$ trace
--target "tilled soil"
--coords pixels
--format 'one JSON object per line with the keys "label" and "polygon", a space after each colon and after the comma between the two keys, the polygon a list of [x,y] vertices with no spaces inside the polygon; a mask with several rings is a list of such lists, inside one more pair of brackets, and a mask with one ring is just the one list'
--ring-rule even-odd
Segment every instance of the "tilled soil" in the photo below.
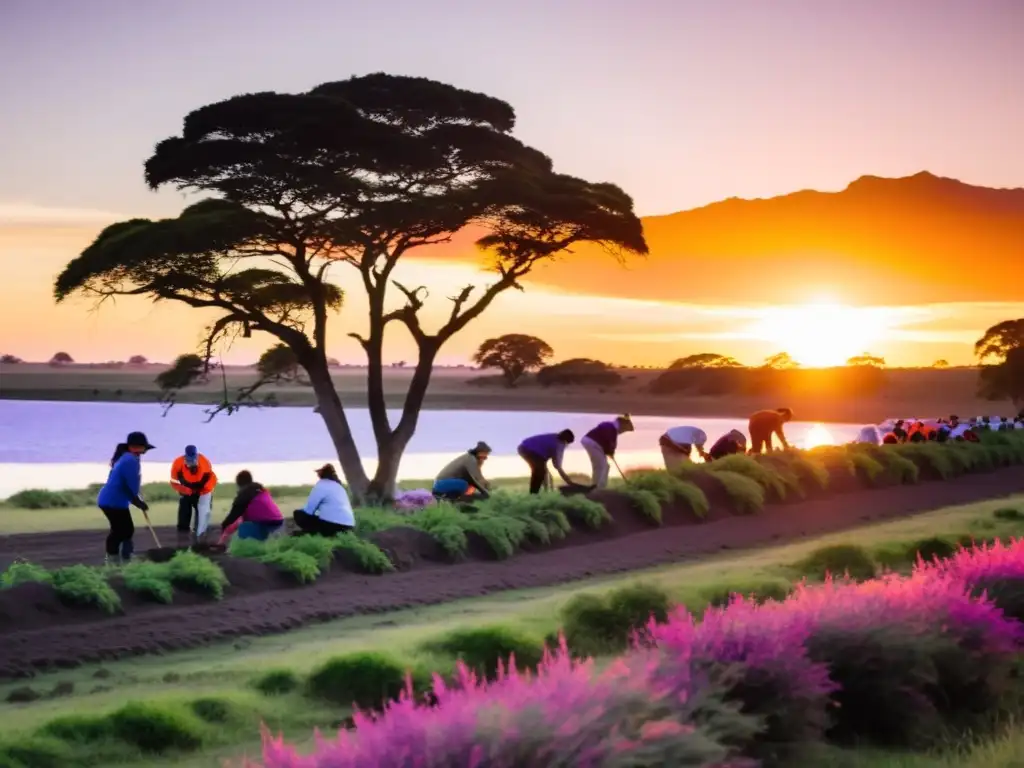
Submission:
{"label": "tilled soil", "polygon": [[[594,576],[644,568],[731,549],[743,549],[812,536],[943,507],[1024,492],[1024,468],[1015,467],[953,480],[871,490],[856,490],[785,504],[772,504],[756,516],[734,516],[709,492],[713,508],[706,521],[696,521],[689,512],[670,507],[664,510],[664,526],[655,529],[638,517],[623,496],[610,491],[591,495],[604,503],[616,522],[601,531],[576,531],[552,546],[501,561],[486,560],[481,547],[469,547],[478,559],[446,564],[430,538],[409,528],[383,532],[379,543],[404,570],[382,576],[364,576],[335,567],[313,585],[298,588],[260,564],[226,557],[219,559],[231,583],[222,602],[177,592],[173,606],[151,604],[119,587],[125,615],[106,616],[91,609],[72,609],[62,603],[47,586],[23,585],[0,594],[0,678],[23,677],[45,669],[75,666],[82,663],[194,647],[239,636],[283,632],[310,623],[473,597],[499,591],[553,585]],[[5,560],[15,556],[51,566],[75,562],[96,562],[96,550],[102,550],[102,531],[75,531],[41,535],[17,535],[0,540],[0,554]],[[173,531],[159,531],[173,542]]]}

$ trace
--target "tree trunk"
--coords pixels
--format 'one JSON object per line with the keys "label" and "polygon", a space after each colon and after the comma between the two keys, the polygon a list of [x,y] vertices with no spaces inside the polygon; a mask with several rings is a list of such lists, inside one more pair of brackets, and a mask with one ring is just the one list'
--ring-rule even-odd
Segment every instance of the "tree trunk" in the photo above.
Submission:
{"label": "tree trunk", "polygon": [[341,467],[352,494],[358,499],[365,497],[370,482],[364,468],[344,410],[325,361],[310,361],[305,367],[317,399],[320,414],[326,426],[336,450]]}
{"label": "tree trunk", "polygon": [[[382,502],[392,501],[397,488],[397,476],[403,454],[416,429],[418,418],[425,398],[438,348],[437,341],[430,339],[420,342],[419,358],[406,397],[401,418],[394,430],[390,432],[385,440],[377,439],[378,457],[377,469],[370,484],[368,495]],[[382,395],[378,404],[371,400],[371,408],[384,408],[384,399]]]}

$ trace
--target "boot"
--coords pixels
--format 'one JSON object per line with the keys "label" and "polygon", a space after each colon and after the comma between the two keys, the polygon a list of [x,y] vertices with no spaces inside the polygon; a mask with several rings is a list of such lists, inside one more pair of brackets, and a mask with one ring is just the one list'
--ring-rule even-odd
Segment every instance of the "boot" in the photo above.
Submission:
{"label": "boot", "polygon": [[130,563],[134,548],[132,541],[129,540],[122,542],[120,549],[120,562],[122,565]]}

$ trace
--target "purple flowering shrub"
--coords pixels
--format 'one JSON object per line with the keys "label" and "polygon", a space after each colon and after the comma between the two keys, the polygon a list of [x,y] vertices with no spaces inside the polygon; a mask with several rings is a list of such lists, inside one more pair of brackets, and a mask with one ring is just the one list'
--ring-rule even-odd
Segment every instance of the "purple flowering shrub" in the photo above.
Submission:
{"label": "purple flowering shrub", "polygon": [[762,729],[744,747],[747,755],[771,765],[796,756],[806,747],[822,738],[828,725],[829,698],[836,688],[825,665],[811,661],[804,647],[813,627],[808,615],[785,610],[784,604],[772,601],[762,602],[735,594],[728,606],[708,608],[700,622],[683,608],[677,611],[666,624],[651,623],[638,643],[657,647],[661,655],[654,676],[664,686],[685,686],[694,667],[723,689],[725,700],[738,705],[743,714],[757,717]]}
{"label": "purple flowering shrub", "polygon": [[947,575],[968,585],[976,595],[984,595],[1008,616],[1024,624],[1024,539],[1012,539],[1007,545],[999,541],[958,550],[951,558],[941,562],[918,562],[914,574],[927,579],[937,573]]}
{"label": "purple flowering shrub", "polygon": [[[590,661],[572,660],[563,644],[559,652],[547,653],[536,674],[518,673],[513,662],[490,684],[460,664],[455,685],[449,686],[438,676],[434,682],[434,706],[418,704],[410,688],[381,714],[355,713],[353,730],[340,730],[335,739],[318,738],[317,751],[305,757],[279,739],[264,733],[263,764],[264,768],[517,768],[528,766],[595,768],[658,765],[737,767],[744,765],[720,739],[742,742],[756,730],[754,723],[719,703],[695,680],[667,687],[652,678],[652,656],[638,653],[621,658],[599,673]],[[693,713],[699,710],[704,713],[698,722]]]}
{"label": "purple flowering shrub", "polygon": [[401,491],[396,494],[394,501],[394,510],[402,514],[409,514],[423,509],[434,504],[435,500],[431,491],[426,489],[414,489],[416,490]]}
{"label": "purple flowering shrub", "polygon": [[281,740],[265,735],[264,768],[437,768],[537,766],[623,766],[670,765],[729,767],[786,763],[822,737],[835,742],[915,746],[933,744],[947,729],[975,730],[991,726],[1012,686],[1021,687],[1012,670],[1024,644],[1024,625],[1006,614],[990,586],[1024,583],[1024,544],[1016,541],[957,553],[951,559],[919,563],[910,577],[891,574],[863,583],[829,579],[821,585],[800,584],[786,600],[759,603],[736,595],[726,606],[709,608],[700,620],[678,608],[665,624],[653,621],[635,636],[634,648],[599,672],[590,661],[573,661],[562,638],[557,653],[546,652],[535,674],[517,672],[513,658],[490,683],[461,663],[453,681],[436,677],[429,701],[417,700],[410,682],[402,696],[379,713],[356,713],[353,730],[342,730],[335,739],[319,739],[317,753],[305,757]]}

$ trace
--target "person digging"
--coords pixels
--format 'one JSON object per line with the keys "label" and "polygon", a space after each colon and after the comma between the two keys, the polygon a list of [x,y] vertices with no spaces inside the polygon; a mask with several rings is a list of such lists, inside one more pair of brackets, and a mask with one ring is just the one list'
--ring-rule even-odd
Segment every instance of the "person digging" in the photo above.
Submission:
{"label": "person digging", "polygon": [[518,447],[518,454],[526,462],[530,469],[530,477],[529,494],[537,494],[543,489],[550,489],[550,475],[548,468],[549,460],[568,487],[576,489],[577,485],[562,468],[565,449],[576,440],[572,430],[565,429],[558,433],[536,435],[526,438]]}
{"label": "person digging", "polygon": [[185,448],[184,454],[176,458],[172,463],[170,473],[170,484],[179,494],[177,521],[178,546],[194,545],[203,542],[209,527],[212,513],[212,493],[217,484],[217,477],[208,458],[199,452],[193,444]]}
{"label": "person digging", "polygon": [[109,522],[109,532],[107,537],[105,563],[110,564],[117,562],[124,564],[130,562],[134,549],[133,543],[134,527],[130,507],[134,506],[140,509],[144,515],[148,513],[148,504],[141,498],[141,456],[153,448],[143,432],[131,432],[124,443],[126,449],[111,466],[106,483],[102,486],[97,497],[97,505]]}
{"label": "person digging", "polygon": [[467,503],[477,499],[486,500],[489,496],[490,484],[483,478],[482,467],[492,451],[489,445],[481,441],[473,448],[453,460],[438,473],[432,488],[435,499],[457,503]]}

